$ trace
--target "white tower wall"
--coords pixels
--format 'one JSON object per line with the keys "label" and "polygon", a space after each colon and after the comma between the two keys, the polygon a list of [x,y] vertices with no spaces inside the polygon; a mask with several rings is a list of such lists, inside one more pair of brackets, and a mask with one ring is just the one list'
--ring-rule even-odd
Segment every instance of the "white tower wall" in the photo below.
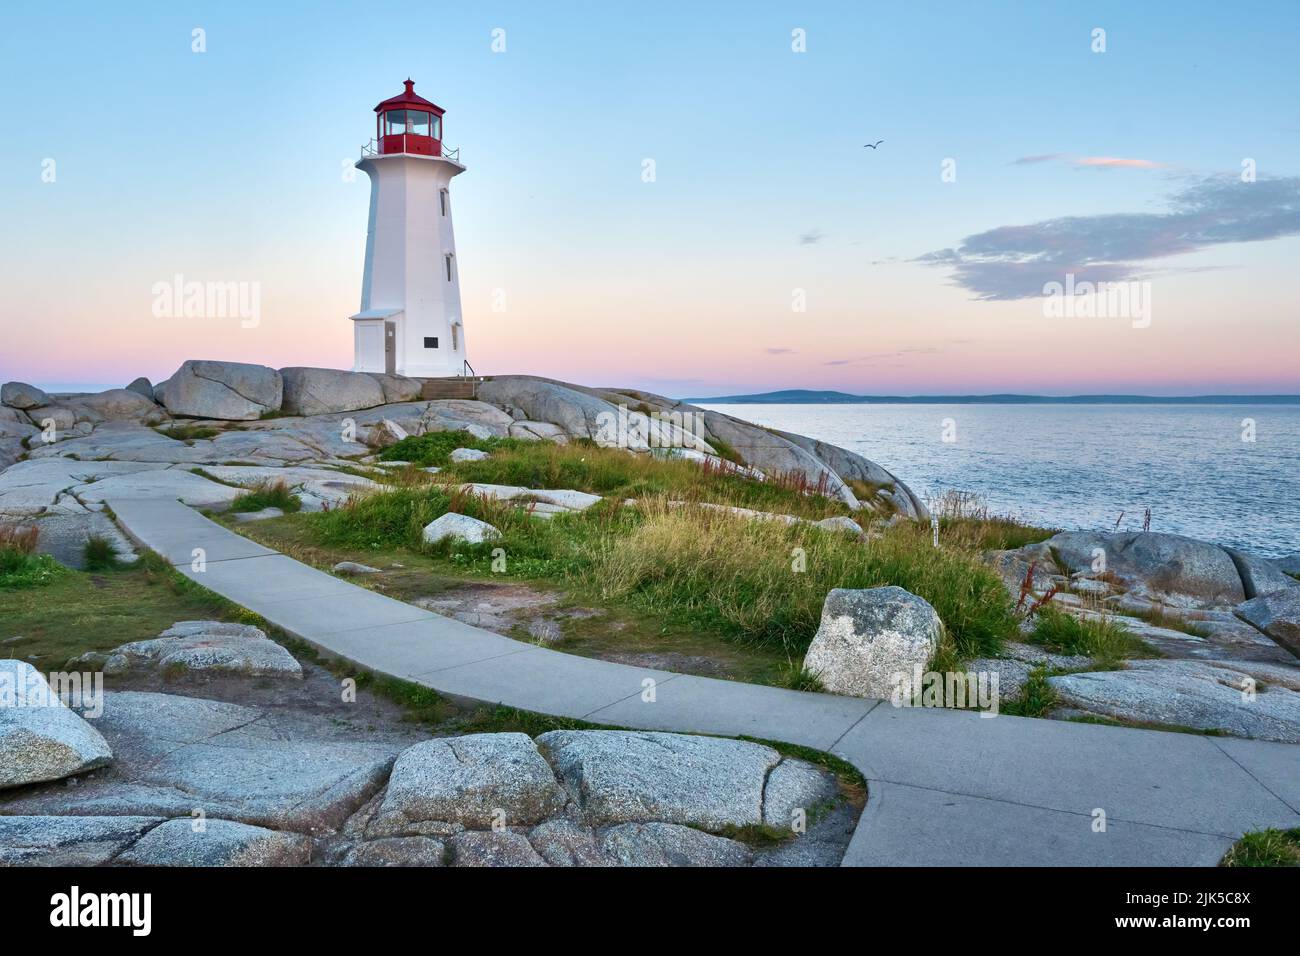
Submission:
{"label": "white tower wall", "polygon": [[[360,314],[354,317],[356,344],[355,370],[383,372],[387,365],[382,345],[385,324],[390,324],[395,335],[393,372],[414,377],[440,377],[464,374],[466,351],[449,190],[449,181],[466,167],[446,158],[397,154],[367,157],[357,164],[371,179],[371,197]],[[447,257],[451,258],[449,279]]]}

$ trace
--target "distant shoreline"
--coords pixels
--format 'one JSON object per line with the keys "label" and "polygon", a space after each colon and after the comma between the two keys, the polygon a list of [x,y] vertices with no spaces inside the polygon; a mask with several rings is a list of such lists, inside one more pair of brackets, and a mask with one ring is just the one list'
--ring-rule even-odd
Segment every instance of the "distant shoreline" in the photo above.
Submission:
{"label": "distant shoreline", "polygon": [[1210,405],[1221,404],[1244,405],[1300,405],[1300,395],[1211,395],[1189,396],[1097,395],[1049,396],[1013,394],[894,396],[855,395],[839,392],[804,390],[783,390],[756,394],[685,398],[680,401],[695,404],[1019,404],[1042,404],[1063,405],[1080,404],[1125,405]]}

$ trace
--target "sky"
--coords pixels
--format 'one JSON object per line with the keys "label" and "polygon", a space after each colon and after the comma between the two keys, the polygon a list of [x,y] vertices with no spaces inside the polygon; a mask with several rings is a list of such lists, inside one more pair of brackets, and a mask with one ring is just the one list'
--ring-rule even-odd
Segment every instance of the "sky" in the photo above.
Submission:
{"label": "sky", "polygon": [[[350,166],[374,131],[374,104],[401,91],[404,78],[445,110],[444,138],[468,168],[451,186],[469,360],[478,374],[531,373],[592,385],[637,387],[682,398],[799,387],[873,394],[1300,393],[1300,299],[1292,285],[1300,251],[1300,3],[1286,2],[994,3],[489,3],[173,2],[8,4],[0,19],[0,377],[48,385],[122,385],[139,375],[161,381],[189,358],[348,368],[352,361],[351,315],[360,303],[369,180]],[[256,290],[258,317],[159,315],[157,288],[177,277]],[[1105,315],[1071,305],[1100,296],[1044,297],[1067,278],[1125,290],[1129,301]]]}

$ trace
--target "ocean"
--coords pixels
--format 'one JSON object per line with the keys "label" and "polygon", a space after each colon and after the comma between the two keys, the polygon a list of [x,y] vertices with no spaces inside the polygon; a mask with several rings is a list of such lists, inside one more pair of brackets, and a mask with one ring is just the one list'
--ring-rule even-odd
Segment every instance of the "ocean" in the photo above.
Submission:
{"label": "ocean", "polygon": [[1076,405],[706,404],[709,408],[762,425],[803,434],[847,448],[879,463],[909,485],[921,498],[935,498],[951,488],[978,493],[993,511],[1033,523],[1066,529],[1114,530],[1141,530],[1146,508],[1151,510],[1150,530],[1177,533],[1271,556],[1300,552],[1300,405]]}

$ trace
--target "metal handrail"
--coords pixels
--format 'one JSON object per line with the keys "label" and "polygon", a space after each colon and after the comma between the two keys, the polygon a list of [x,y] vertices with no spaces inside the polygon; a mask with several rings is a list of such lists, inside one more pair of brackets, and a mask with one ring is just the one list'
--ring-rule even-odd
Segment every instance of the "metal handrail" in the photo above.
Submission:
{"label": "metal handrail", "polygon": [[[372,138],[366,143],[362,145],[360,152],[361,158],[366,158],[384,155],[380,149],[380,145],[376,139]],[[460,154],[460,148],[450,148],[442,144],[440,154],[441,156],[455,162],[459,162]]]}
{"label": "metal handrail", "polygon": [[461,372],[461,377],[466,377],[466,370],[468,370],[469,376],[467,377],[477,377],[472,365],[467,360],[463,360],[463,366]]}

